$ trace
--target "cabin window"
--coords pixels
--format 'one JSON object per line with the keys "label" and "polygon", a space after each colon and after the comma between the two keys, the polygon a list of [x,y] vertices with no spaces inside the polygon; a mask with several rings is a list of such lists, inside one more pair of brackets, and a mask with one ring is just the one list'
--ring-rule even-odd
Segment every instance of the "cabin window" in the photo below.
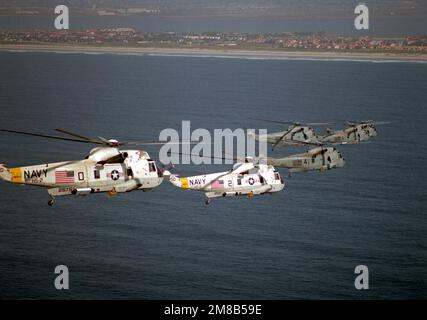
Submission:
{"label": "cabin window", "polygon": [[260,183],[263,184],[264,184],[264,178],[262,177],[260,177]]}
{"label": "cabin window", "polygon": [[156,167],[154,162],[149,162],[149,171],[152,172],[156,172]]}
{"label": "cabin window", "polygon": [[94,170],[94,178],[96,179],[100,179],[100,171],[98,170]]}
{"label": "cabin window", "polygon": [[313,164],[314,162],[315,164],[315,158],[314,157],[311,159]]}
{"label": "cabin window", "polygon": [[331,157],[329,155],[327,158],[328,162],[331,162]]}
{"label": "cabin window", "polygon": [[279,173],[275,172],[274,174],[275,180],[280,180],[280,177]]}
{"label": "cabin window", "polygon": [[219,180],[218,183],[222,185],[224,184],[224,181],[223,180]]}
{"label": "cabin window", "polygon": [[128,168],[127,171],[127,175],[129,176],[133,176],[133,172],[131,168]]}
{"label": "cabin window", "polygon": [[83,172],[79,172],[78,175],[78,179],[79,181],[83,181],[84,179],[84,173]]}
{"label": "cabin window", "polygon": [[242,184],[242,182],[240,178],[237,179],[237,184],[240,185]]}

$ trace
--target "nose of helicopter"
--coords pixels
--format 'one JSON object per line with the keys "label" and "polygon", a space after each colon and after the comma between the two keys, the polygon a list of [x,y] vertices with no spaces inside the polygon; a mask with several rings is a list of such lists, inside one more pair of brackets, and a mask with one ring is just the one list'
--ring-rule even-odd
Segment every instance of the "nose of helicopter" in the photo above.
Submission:
{"label": "nose of helicopter", "polygon": [[277,172],[275,172],[274,175],[274,179],[272,185],[271,183],[272,191],[273,192],[277,192],[283,190],[286,186],[286,184],[282,176]]}
{"label": "nose of helicopter", "polygon": [[336,160],[336,167],[343,167],[345,165],[346,161],[341,152],[337,151],[338,155],[338,156]]}
{"label": "nose of helicopter", "polygon": [[342,167],[345,165],[346,161],[344,157],[342,157],[342,154],[340,160],[338,163],[339,165],[337,166]]}
{"label": "nose of helicopter", "polygon": [[281,176],[280,179],[280,190],[283,190],[286,186],[286,184],[283,178]]}
{"label": "nose of helicopter", "polygon": [[375,137],[378,135],[377,129],[374,127],[372,127],[371,134],[374,138]]}

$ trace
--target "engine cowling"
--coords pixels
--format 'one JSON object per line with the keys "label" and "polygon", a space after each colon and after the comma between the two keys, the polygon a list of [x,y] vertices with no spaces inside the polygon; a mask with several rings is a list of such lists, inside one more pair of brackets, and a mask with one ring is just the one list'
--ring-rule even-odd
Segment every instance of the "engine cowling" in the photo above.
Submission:
{"label": "engine cowling", "polygon": [[107,147],[99,147],[91,150],[89,154],[86,158],[92,160],[96,162],[104,162],[109,160],[110,159],[121,155],[121,153],[117,148]]}

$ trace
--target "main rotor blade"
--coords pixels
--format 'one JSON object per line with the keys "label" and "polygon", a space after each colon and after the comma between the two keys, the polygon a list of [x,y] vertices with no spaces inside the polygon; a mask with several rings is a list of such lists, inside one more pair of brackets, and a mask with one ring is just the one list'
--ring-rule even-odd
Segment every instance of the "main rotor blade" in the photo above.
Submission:
{"label": "main rotor blade", "polygon": [[332,125],[335,123],[333,122],[312,122],[308,123],[304,123],[305,125],[314,126],[319,126]]}
{"label": "main rotor blade", "polygon": [[78,142],[87,143],[104,144],[104,143],[96,141],[91,141],[84,139],[78,139],[63,137],[50,135],[40,134],[28,132],[13,130],[4,129],[0,129],[0,131],[5,132],[20,134],[25,135],[41,137],[46,138],[61,140]]}
{"label": "main rotor blade", "polygon": [[120,145],[159,145],[170,144],[175,145],[192,144],[190,145],[197,144],[206,144],[206,145],[211,144],[213,143],[204,143],[197,141],[166,141],[162,142],[154,141],[127,141],[123,142],[119,142]]}
{"label": "main rotor blade", "polygon": [[335,123],[333,122],[310,122],[306,123],[297,121],[287,121],[275,120],[256,118],[248,118],[252,120],[257,120],[266,122],[282,124],[293,125],[298,125],[302,126],[306,125],[311,126],[317,126],[332,125]]}
{"label": "main rotor blade", "polygon": [[223,151],[224,158],[226,156],[231,156],[233,160],[238,161],[244,162],[247,160],[245,159],[244,159],[234,154],[231,154],[225,151]]}
{"label": "main rotor blade", "polygon": [[392,122],[390,121],[375,121],[371,122],[368,124],[378,125],[382,125],[389,124]]}
{"label": "main rotor blade", "polygon": [[250,118],[248,119],[262,121],[266,122],[282,124],[293,124],[296,122],[287,121],[273,120],[257,118]]}
{"label": "main rotor blade", "polygon": [[285,132],[273,145],[272,148],[273,151],[274,149],[278,144],[284,140],[287,140],[285,139],[284,139],[287,134],[291,132],[294,128],[292,128],[286,131]]}
{"label": "main rotor blade", "polygon": [[290,139],[285,139],[282,141],[286,142],[298,144],[303,144],[317,146],[321,146],[325,144],[321,142],[316,142],[302,141]]}
{"label": "main rotor blade", "polygon": [[88,137],[78,134],[62,129],[55,129],[55,131],[57,131],[80,139],[89,141],[97,143],[109,144],[107,142],[102,140],[98,138]]}
{"label": "main rotor blade", "polygon": [[[241,163],[239,164],[231,170],[228,171],[218,176],[214,179],[202,186],[202,190],[203,189],[211,185],[216,181],[217,181],[221,178],[229,174],[233,174],[234,173],[239,172],[239,170],[241,170],[242,165],[245,165],[245,163]],[[252,163],[252,168],[254,167]],[[247,168],[245,171],[248,170]]]}
{"label": "main rotor blade", "polygon": [[370,120],[358,121],[346,120],[342,120],[348,124],[348,125],[353,126],[364,124],[379,125],[389,124],[392,122],[388,121],[380,121]]}
{"label": "main rotor blade", "polygon": [[99,139],[101,141],[105,144],[110,145],[111,143],[108,139],[104,138],[99,136],[100,137],[96,137],[95,139]]}

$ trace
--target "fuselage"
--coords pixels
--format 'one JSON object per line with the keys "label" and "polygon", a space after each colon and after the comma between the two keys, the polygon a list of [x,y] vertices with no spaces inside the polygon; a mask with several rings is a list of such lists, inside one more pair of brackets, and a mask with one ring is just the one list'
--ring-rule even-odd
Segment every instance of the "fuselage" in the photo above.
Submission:
{"label": "fuselage", "polygon": [[205,192],[206,196],[210,198],[225,196],[253,195],[267,193],[272,193],[280,191],[285,187],[285,183],[273,166],[259,164],[255,165],[251,164],[242,164],[247,166],[248,170],[237,172],[235,170],[236,166],[241,164],[235,164],[234,170],[209,174],[186,177],[181,178],[172,174],[170,178],[171,183],[180,188]]}
{"label": "fuselage", "polygon": [[103,192],[126,192],[138,189],[149,190],[161,184],[163,180],[163,176],[161,172],[157,167],[155,161],[151,160],[149,156],[145,151],[137,150],[120,150],[116,148],[94,148],[85,159],[80,160],[60,162],[12,168],[2,173],[2,178],[10,182],[47,188],[50,195],[54,196],[74,194],[79,194]]}
{"label": "fuselage", "polygon": [[286,131],[282,131],[278,132],[270,133],[266,135],[253,135],[256,140],[260,141],[264,141],[270,144],[281,146],[299,146],[304,145],[304,142],[315,143],[319,141],[318,137],[312,128],[305,126],[295,125],[291,125]]}
{"label": "fuselage", "polygon": [[351,126],[342,130],[333,131],[328,135],[321,137],[321,141],[324,143],[337,144],[356,144],[362,142],[367,141],[371,138],[377,136],[377,131],[375,127],[371,124],[359,124],[357,125]]}
{"label": "fuselage", "polygon": [[298,172],[305,171],[320,170],[320,171],[343,167],[345,164],[345,160],[340,151],[333,147],[318,147],[311,149],[304,153],[289,156],[281,158],[277,158],[267,157],[267,163],[272,165],[276,167],[287,168],[291,172]]}

